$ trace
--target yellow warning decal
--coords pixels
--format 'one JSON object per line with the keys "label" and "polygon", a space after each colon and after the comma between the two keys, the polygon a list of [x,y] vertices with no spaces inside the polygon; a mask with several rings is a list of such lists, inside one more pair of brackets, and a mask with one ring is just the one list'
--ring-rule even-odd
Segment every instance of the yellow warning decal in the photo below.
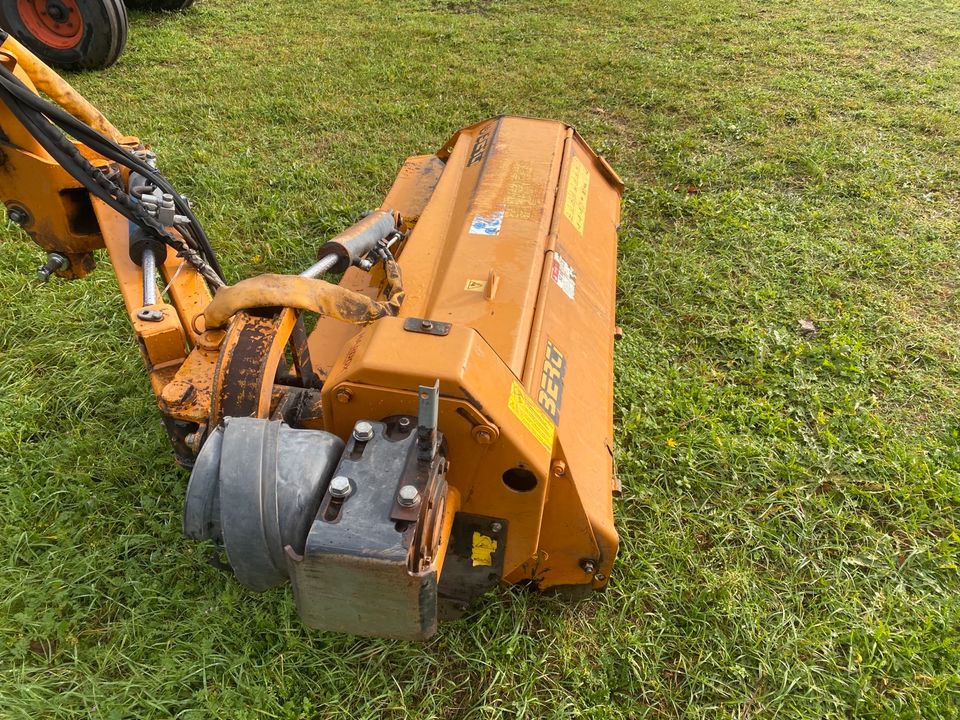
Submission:
{"label": "yellow warning decal", "polygon": [[497,541],[492,538],[475,531],[472,537],[472,552],[471,554],[473,567],[482,566],[491,566],[493,563],[493,554],[496,552],[498,545]]}
{"label": "yellow warning decal", "polygon": [[478,292],[483,291],[486,285],[486,281],[477,279],[467,279],[465,286],[465,291]]}
{"label": "yellow warning decal", "polygon": [[578,157],[574,156],[570,167],[564,205],[564,215],[578,231],[582,235],[584,231],[586,211],[589,191],[590,177],[589,171]]}
{"label": "yellow warning decal", "polygon": [[545,448],[552,450],[555,430],[554,425],[550,418],[524,390],[518,382],[514,381],[512,385],[508,402],[508,406],[511,411]]}

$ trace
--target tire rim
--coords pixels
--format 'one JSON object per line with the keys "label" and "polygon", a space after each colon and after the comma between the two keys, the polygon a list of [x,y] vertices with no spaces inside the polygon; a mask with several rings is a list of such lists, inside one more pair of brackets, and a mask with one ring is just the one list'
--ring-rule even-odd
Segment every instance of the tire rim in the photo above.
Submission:
{"label": "tire rim", "polygon": [[17,0],[17,11],[26,29],[44,45],[57,50],[68,50],[77,46],[83,37],[84,25],[80,11],[75,0]]}

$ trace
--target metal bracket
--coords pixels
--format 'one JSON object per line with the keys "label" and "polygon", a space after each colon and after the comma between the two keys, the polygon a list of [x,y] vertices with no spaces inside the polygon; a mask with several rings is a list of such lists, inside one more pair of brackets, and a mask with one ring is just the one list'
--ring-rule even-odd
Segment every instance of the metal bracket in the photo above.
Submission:
{"label": "metal bracket", "polygon": [[438,336],[444,336],[448,335],[452,327],[451,323],[443,322],[411,317],[406,319],[404,323],[404,330],[412,332]]}
{"label": "metal bracket", "polygon": [[436,455],[438,446],[438,435],[437,431],[439,404],[439,379],[431,386],[420,385],[418,390],[419,404],[417,433],[418,441],[418,460],[425,462],[431,462]]}

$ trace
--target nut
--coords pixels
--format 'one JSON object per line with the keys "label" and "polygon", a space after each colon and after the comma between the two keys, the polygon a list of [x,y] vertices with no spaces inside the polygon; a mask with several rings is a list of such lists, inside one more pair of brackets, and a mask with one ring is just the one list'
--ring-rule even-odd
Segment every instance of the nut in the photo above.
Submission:
{"label": "nut", "polygon": [[399,489],[397,500],[398,504],[404,507],[415,507],[420,501],[420,497],[418,489],[412,485],[404,485]]}
{"label": "nut", "polygon": [[595,564],[592,560],[586,559],[581,561],[580,565],[582,569],[585,573],[592,574],[594,573],[596,568]]}
{"label": "nut", "polygon": [[331,480],[329,486],[329,492],[332,498],[344,499],[352,493],[353,489],[349,479],[346,476],[338,475]]}
{"label": "nut", "polygon": [[343,403],[349,403],[352,398],[352,393],[349,389],[345,388],[339,388],[336,392],[336,398],[338,402]]}
{"label": "nut", "polygon": [[375,434],[373,425],[367,421],[360,421],[355,424],[353,432],[354,439],[359,442],[366,442],[372,440]]}

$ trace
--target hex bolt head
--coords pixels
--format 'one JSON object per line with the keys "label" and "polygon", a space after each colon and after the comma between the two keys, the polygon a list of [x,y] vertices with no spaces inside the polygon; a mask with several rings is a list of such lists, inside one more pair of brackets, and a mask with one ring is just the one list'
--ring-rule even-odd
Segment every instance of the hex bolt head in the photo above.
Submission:
{"label": "hex bolt head", "polygon": [[490,527],[491,532],[498,533],[502,531],[503,527],[502,522],[493,522]]}
{"label": "hex bolt head", "polygon": [[411,426],[412,423],[410,417],[401,417],[398,421],[398,425],[401,430],[408,430]]}
{"label": "hex bolt head", "polygon": [[591,560],[588,559],[581,561],[580,566],[585,573],[592,574],[594,573],[596,568],[595,563]]}
{"label": "hex bolt head", "polygon": [[349,479],[346,476],[338,475],[331,480],[329,486],[329,493],[333,498],[344,499],[352,493],[353,489]]}
{"label": "hex bolt head", "polygon": [[404,507],[415,507],[420,501],[420,497],[418,489],[412,485],[404,485],[399,489],[397,500],[398,504]]}
{"label": "hex bolt head", "polygon": [[338,402],[345,404],[350,402],[353,396],[351,391],[347,388],[339,388],[336,392],[336,398]]}
{"label": "hex bolt head", "polygon": [[366,442],[372,440],[374,436],[374,427],[369,421],[360,421],[355,424],[353,432],[354,439],[359,442]]}

